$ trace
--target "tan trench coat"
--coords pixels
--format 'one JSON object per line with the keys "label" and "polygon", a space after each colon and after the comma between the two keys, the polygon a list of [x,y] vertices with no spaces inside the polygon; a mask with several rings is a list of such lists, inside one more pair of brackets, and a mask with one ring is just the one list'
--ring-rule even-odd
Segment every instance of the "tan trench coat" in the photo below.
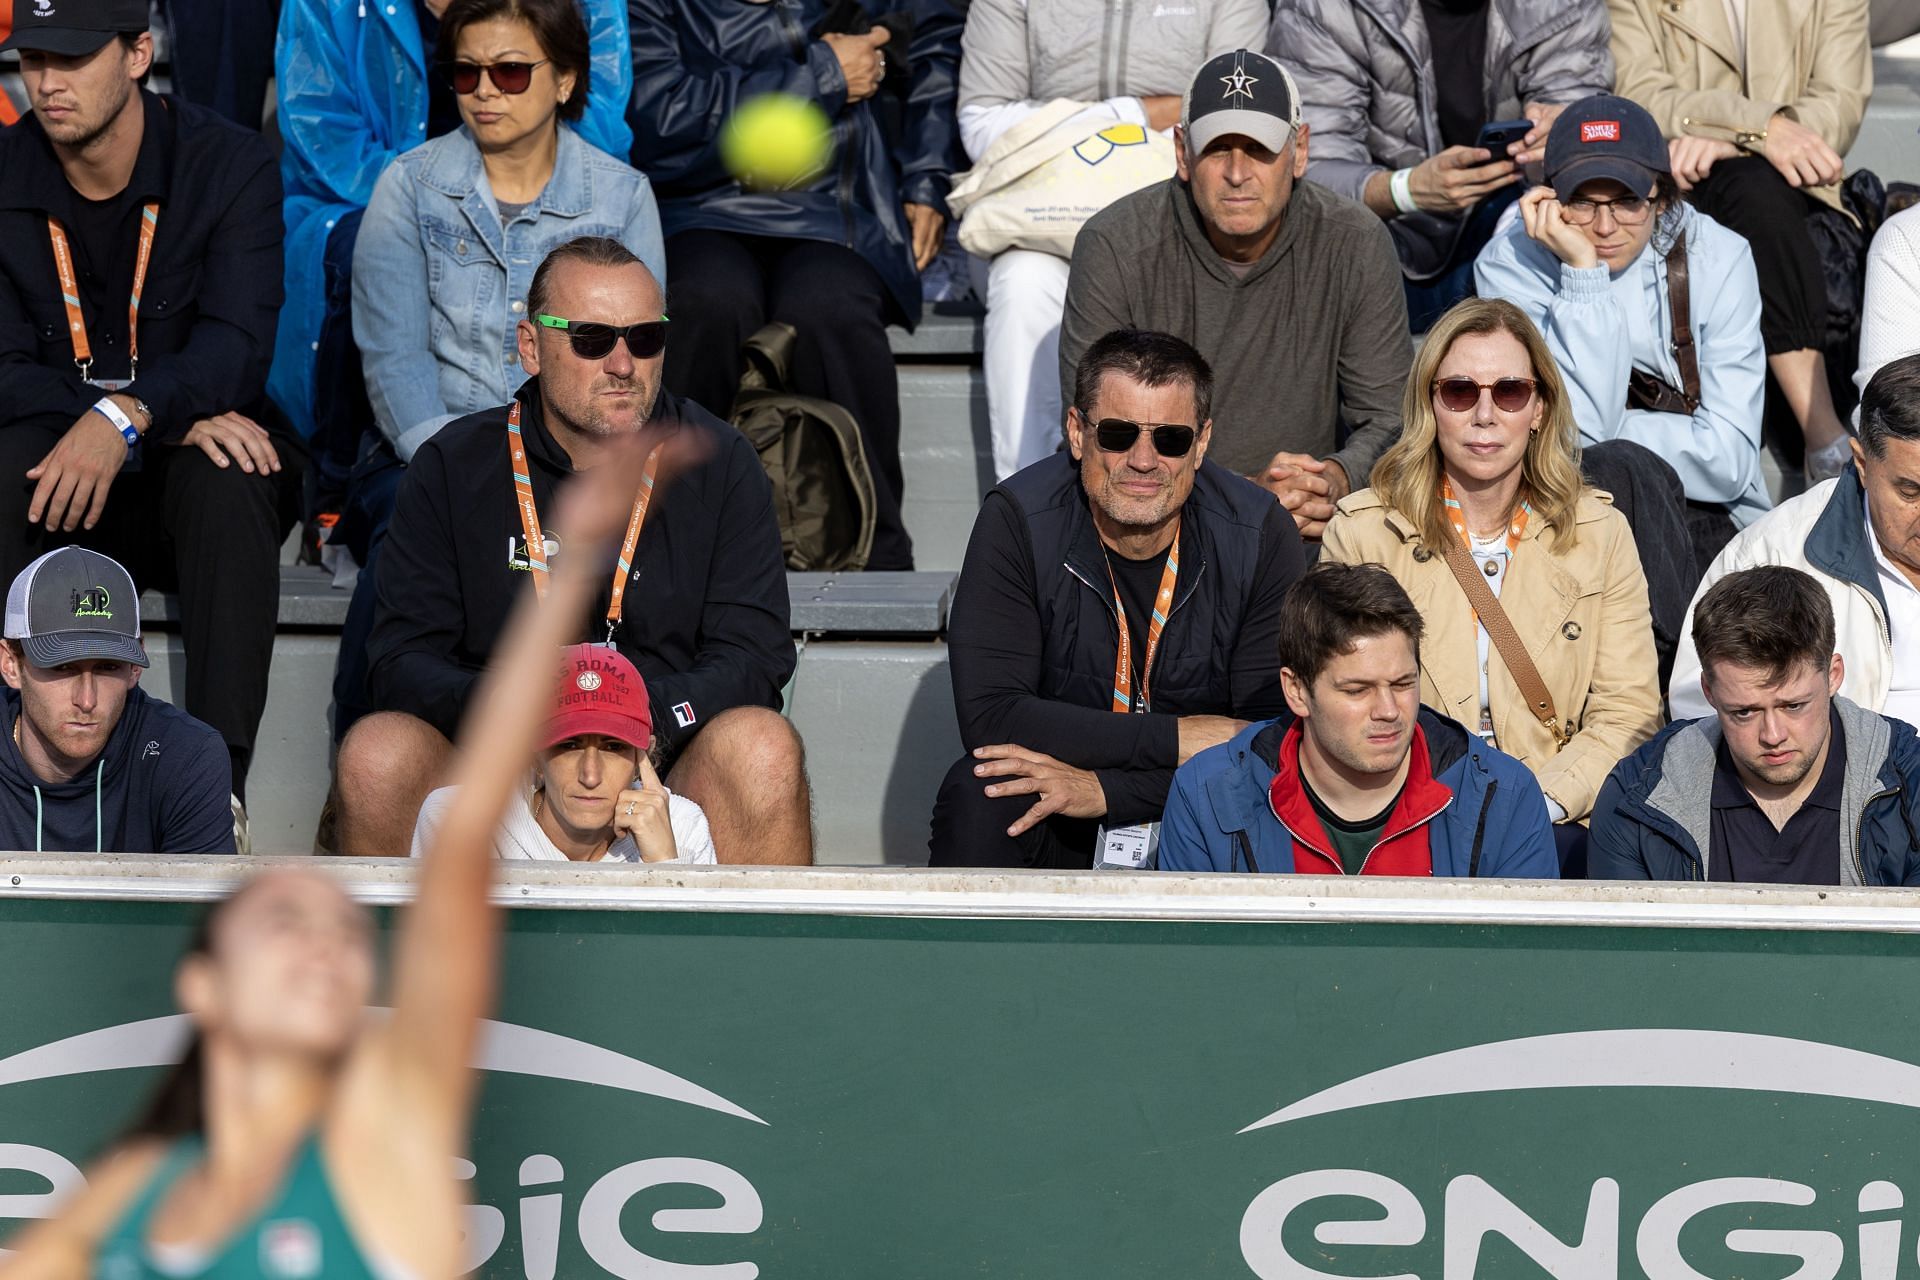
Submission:
{"label": "tan trench coat", "polygon": [[[1532,713],[1494,648],[1489,650],[1489,699],[1497,746],[1532,769],[1544,792],[1574,819],[1585,820],[1612,766],[1651,737],[1661,725],[1661,704],[1647,587],[1629,524],[1603,492],[1589,491],[1577,507],[1578,543],[1569,553],[1554,554],[1555,536],[1542,520],[1530,521],[1501,589],[1501,602],[1551,693],[1561,720],[1573,723],[1576,733],[1563,750]],[[1428,550],[1414,526],[1367,488],[1343,499],[1325,532],[1322,555],[1339,563],[1381,563],[1405,587],[1426,623],[1421,647],[1422,701],[1472,729],[1478,722],[1479,686],[1477,631],[1470,605],[1441,555]]]}
{"label": "tan trench coat", "polygon": [[[1781,111],[1816,132],[1844,158],[1857,135],[1873,84],[1868,0],[1747,0],[1745,72],[1723,0],[1609,0],[1617,93],[1647,107],[1668,139],[1689,134],[1727,141],[1764,156],[1770,119]],[[1840,209],[1838,184],[1808,190],[1825,203]]]}

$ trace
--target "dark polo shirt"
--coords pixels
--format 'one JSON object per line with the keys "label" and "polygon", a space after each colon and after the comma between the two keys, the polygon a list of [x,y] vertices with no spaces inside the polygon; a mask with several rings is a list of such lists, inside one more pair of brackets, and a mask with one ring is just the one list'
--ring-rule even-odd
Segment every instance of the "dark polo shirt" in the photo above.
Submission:
{"label": "dark polo shirt", "polygon": [[1712,796],[1710,880],[1793,885],[1838,885],[1840,877],[1840,803],[1847,758],[1845,737],[1836,711],[1830,711],[1830,748],[1820,778],[1799,809],[1778,831],[1746,789],[1736,772],[1724,738],[1718,746]]}

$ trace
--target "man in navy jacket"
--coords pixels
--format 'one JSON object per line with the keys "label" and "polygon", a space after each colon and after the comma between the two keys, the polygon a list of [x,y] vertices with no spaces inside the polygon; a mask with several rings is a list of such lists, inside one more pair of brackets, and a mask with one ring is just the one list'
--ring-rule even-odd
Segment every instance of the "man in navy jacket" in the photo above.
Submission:
{"label": "man in navy jacket", "polygon": [[1714,716],[1676,722],[1617,765],[1599,794],[1591,820],[1588,873],[1594,879],[1638,879],[1858,886],[1920,884],[1920,739],[1908,723],[1870,711],[1837,694],[1844,677],[1843,657],[1836,651],[1834,614],[1827,593],[1809,573],[1779,565],[1737,571],[1712,584],[1695,607],[1691,633]]}
{"label": "man in navy jacket", "polygon": [[64,548],[39,557],[14,580],[7,600],[0,663],[5,730],[0,740],[0,848],[56,852],[232,853],[235,849],[229,762],[217,732],[137,688],[140,671],[149,664],[140,637],[138,596],[128,572],[109,558],[78,548]]}
{"label": "man in navy jacket", "polygon": [[1423,876],[1558,877],[1558,860],[1543,795],[1530,770],[1418,702],[1421,615],[1398,583],[1381,566],[1321,564],[1289,591],[1280,615],[1282,680],[1289,711],[1197,756],[1176,773],[1165,815],[1158,862],[1161,870]]}

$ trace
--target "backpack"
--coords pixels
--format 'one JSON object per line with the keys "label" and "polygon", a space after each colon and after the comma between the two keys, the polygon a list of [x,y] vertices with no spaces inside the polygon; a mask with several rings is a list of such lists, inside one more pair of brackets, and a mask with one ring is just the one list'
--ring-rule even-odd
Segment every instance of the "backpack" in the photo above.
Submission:
{"label": "backpack", "polygon": [[832,401],[795,394],[788,389],[788,376],[798,332],[791,325],[775,322],[762,327],[745,342],[746,363],[730,416],[731,424],[752,443],[771,482],[786,566],[794,571],[859,571],[869,559],[876,524],[877,492],[867,463],[859,425],[848,410]]}

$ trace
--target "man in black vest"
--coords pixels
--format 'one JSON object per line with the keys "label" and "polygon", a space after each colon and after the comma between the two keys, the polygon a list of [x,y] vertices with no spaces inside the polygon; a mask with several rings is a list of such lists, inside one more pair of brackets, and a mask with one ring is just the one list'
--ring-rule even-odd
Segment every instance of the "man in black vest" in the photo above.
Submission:
{"label": "man in black vest", "polygon": [[260,137],[196,106],[140,89],[154,56],[145,0],[87,0],[83,3],[14,6],[14,32],[2,47],[18,51],[33,115],[0,133],[0,551],[0,579],[10,578],[46,549],[77,542],[113,556],[141,585],[179,591],[186,664],[184,708],[223,737],[240,797],[265,703],[277,615],[279,547],[298,505],[298,444],[271,432],[263,394],[282,296],[281,186],[272,153]]}
{"label": "man in black vest", "polygon": [[1204,460],[1211,438],[1212,371],[1193,346],[1168,334],[1120,329],[1094,341],[1079,361],[1066,431],[1071,454],[1056,454],[1014,475],[987,495],[973,532],[952,611],[950,650],[956,707],[968,756],[953,765],[941,788],[933,817],[932,862],[935,866],[1152,867],[1158,819],[1177,765],[1285,706],[1279,679],[1277,628],[1281,598],[1305,568],[1301,543],[1289,512],[1253,483]]}

